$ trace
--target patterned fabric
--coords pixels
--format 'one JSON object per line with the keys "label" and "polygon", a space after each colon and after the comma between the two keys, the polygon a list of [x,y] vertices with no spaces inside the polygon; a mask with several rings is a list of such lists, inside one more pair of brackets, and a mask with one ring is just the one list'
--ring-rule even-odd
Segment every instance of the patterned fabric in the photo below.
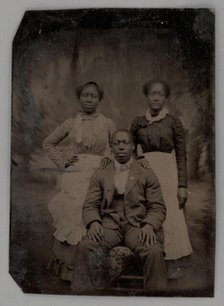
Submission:
{"label": "patterned fabric", "polygon": [[128,258],[134,256],[134,254],[129,248],[122,246],[116,246],[118,247],[114,247],[110,252],[109,256],[110,278],[112,280],[116,279],[122,272],[124,270],[126,262]]}
{"label": "patterned fabric", "polygon": [[[58,242],[55,238],[54,242],[53,251],[54,256],[51,259],[47,266],[47,270],[53,271],[54,275],[59,276],[64,280],[68,281],[72,280],[73,269],[72,262],[74,259],[75,247],[77,246],[72,246],[64,243]],[[115,279],[120,276],[125,267],[127,259],[135,255],[129,248],[122,246],[117,246],[110,251],[108,258],[109,272],[111,281]]]}
{"label": "patterned fabric", "polygon": [[178,171],[178,187],[187,187],[187,175],[186,152],[186,145],[185,134],[183,126],[180,120],[176,117],[172,115],[168,114],[165,117],[158,121],[156,121],[150,124],[145,116],[136,117],[133,122],[131,126],[131,133],[132,133],[135,145],[135,152],[137,156],[137,146],[140,145],[144,153],[151,152],[163,152],[170,153],[175,150],[176,159]]}

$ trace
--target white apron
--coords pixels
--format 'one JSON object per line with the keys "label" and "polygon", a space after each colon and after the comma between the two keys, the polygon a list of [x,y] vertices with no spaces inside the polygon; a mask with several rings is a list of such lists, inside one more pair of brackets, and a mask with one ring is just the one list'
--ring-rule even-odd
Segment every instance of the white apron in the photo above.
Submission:
{"label": "white apron", "polygon": [[179,209],[179,204],[177,196],[178,181],[177,172],[176,160],[174,152],[170,153],[156,152],[151,152],[147,153],[143,153],[153,171],[157,176],[160,183],[162,192],[167,209],[167,214],[166,219],[163,225],[165,238],[164,243],[164,248],[166,255],[166,260],[174,260],[191,254],[192,250],[183,209]]}
{"label": "white apron", "polygon": [[93,155],[87,154],[78,154],[78,162],[74,165],[69,167],[66,171],[62,176],[61,185],[61,189],[60,193],[55,196],[51,201],[48,206],[48,208],[52,216],[53,220],[53,225],[55,229],[54,235],[56,239],[62,242],[65,241],[72,245],[77,245],[82,238],[86,234],[86,230],[82,218],[82,209],[88,188],[90,179],[95,170],[99,167],[102,157],[102,156]]}

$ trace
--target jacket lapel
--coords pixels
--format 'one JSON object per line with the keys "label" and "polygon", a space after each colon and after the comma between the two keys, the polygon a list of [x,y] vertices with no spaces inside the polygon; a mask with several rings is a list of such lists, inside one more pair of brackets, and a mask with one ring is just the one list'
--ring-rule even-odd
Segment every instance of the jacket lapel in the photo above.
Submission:
{"label": "jacket lapel", "polygon": [[114,172],[115,172],[113,160],[107,167],[105,171],[104,188],[104,193],[105,197],[107,200],[107,206],[109,206],[113,199],[114,189]]}
{"label": "jacket lapel", "polygon": [[125,198],[129,192],[130,192],[137,182],[139,180],[140,176],[140,172],[139,168],[140,166],[137,161],[133,158],[132,165],[132,166],[129,173],[128,180],[126,185]]}

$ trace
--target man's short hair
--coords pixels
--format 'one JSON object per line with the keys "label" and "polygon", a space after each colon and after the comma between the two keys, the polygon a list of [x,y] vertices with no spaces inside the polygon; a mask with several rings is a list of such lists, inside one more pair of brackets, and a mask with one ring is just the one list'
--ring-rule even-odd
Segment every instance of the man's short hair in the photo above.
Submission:
{"label": "man's short hair", "polygon": [[128,134],[129,137],[131,142],[133,143],[133,137],[129,130],[127,129],[117,129],[112,135],[110,144],[112,144],[114,139],[115,135],[120,132],[124,132]]}

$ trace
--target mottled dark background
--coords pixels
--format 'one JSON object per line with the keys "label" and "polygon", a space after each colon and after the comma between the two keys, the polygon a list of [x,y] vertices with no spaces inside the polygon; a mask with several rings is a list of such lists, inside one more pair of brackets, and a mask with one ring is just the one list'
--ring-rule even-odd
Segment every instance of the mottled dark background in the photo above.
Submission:
{"label": "mottled dark background", "polygon": [[111,9],[87,10],[50,11],[32,11],[26,12],[13,42],[12,99],[12,147],[10,269],[12,275],[25,292],[69,293],[69,287],[46,274],[45,268],[51,256],[51,236],[52,232],[51,221],[46,205],[58,190],[57,179],[60,175],[53,164],[43,153],[42,144],[45,137],[59,124],[76,112],[79,107],[75,93],[75,87],[86,80],[95,80],[105,89],[105,97],[100,106],[104,114],[112,118],[119,127],[129,127],[134,117],[145,112],[147,106],[142,91],[142,85],[148,80],[161,77],[171,85],[171,94],[168,108],[180,117],[185,127],[187,139],[189,186],[189,198],[186,211],[190,234],[194,250],[192,271],[187,274],[185,279],[170,286],[170,294],[209,296],[213,294],[214,266],[215,214],[214,187],[214,20],[214,14],[206,9],[187,9],[183,10],[171,9],[134,9],[130,10],[120,9]]}

